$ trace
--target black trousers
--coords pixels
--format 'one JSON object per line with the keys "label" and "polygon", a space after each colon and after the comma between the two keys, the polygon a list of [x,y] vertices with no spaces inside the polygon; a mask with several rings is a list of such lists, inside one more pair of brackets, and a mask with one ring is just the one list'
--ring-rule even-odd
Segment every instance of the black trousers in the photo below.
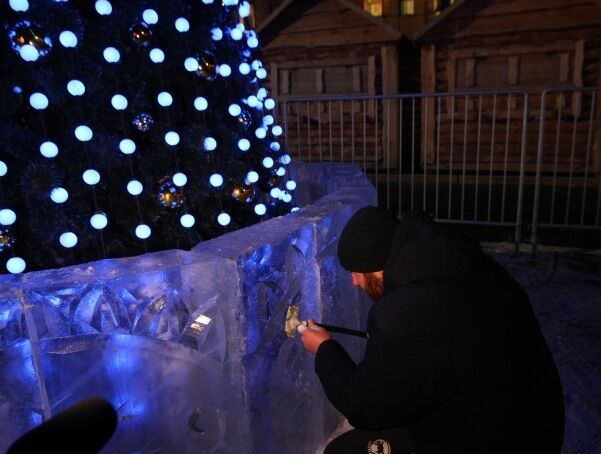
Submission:
{"label": "black trousers", "polygon": [[396,428],[382,431],[364,431],[356,429],[352,430],[341,435],[336,438],[325,447],[324,454],[411,454],[415,452],[413,439],[409,431],[403,428]]}

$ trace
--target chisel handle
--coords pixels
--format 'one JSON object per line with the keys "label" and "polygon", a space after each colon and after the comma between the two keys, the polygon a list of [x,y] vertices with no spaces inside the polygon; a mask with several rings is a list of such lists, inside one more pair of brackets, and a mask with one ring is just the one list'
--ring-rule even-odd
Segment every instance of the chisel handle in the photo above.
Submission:
{"label": "chisel handle", "polygon": [[324,328],[329,331],[335,332],[337,333],[346,334],[358,337],[367,338],[367,333],[362,331],[356,330],[351,329],[343,327],[335,326],[327,324],[315,322],[316,325]]}

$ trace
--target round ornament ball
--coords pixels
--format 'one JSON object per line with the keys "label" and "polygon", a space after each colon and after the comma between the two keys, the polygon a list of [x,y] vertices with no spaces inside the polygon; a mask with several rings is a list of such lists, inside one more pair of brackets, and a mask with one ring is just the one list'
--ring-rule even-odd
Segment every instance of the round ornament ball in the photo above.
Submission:
{"label": "round ornament ball", "polygon": [[137,22],[130,26],[129,31],[132,41],[136,44],[140,46],[144,47],[148,46],[151,42],[152,36],[152,32],[146,23],[142,22]]}
{"label": "round ornament ball", "polygon": [[146,113],[141,113],[136,115],[132,121],[132,123],[138,131],[142,132],[146,132],[150,130],[154,124],[154,120],[152,116]]}
{"label": "round ornament ball", "polygon": [[8,35],[11,47],[14,51],[22,56],[26,61],[34,61],[41,57],[47,56],[53,45],[48,33],[40,24],[33,23],[28,20],[21,20],[9,29]]}
{"label": "round ornament ball", "polygon": [[159,202],[164,208],[173,209],[180,208],[185,202],[186,198],[182,187],[177,186],[170,177],[165,177],[159,181],[159,190],[157,196]]}
{"label": "round ornament ball", "polygon": [[216,78],[218,73],[217,62],[215,56],[211,53],[207,51],[202,54],[198,59],[199,63],[197,71],[197,74],[203,78],[208,81],[212,81]]}
{"label": "round ornament ball", "polygon": [[231,191],[230,193],[233,198],[239,202],[245,203],[251,200],[253,195],[253,187],[248,185],[242,184],[236,184],[231,187]]}
{"label": "round ornament ball", "polygon": [[12,248],[16,240],[9,227],[2,227],[0,230],[0,252],[3,252]]}
{"label": "round ornament ball", "polygon": [[252,123],[252,118],[250,114],[247,110],[242,109],[239,115],[238,116],[238,121],[239,125],[246,129],[250,127]]}

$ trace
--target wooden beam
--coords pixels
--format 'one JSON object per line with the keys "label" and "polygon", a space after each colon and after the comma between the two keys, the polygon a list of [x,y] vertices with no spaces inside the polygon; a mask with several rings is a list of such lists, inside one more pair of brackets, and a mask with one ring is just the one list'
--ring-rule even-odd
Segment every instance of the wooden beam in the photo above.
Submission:
{"label": "wooden beam", "polygon": [[316,68],[315,71],[315,89],[317,94],[323,94],[324,92],[324,69],[322,68]]}
{"label": "wooden beam", "polygon": [[472,47],[453,50],[449,50],[449,56],[457,59],[464,58],[471,58],[486,57],[504,55],[516,55],[564,51],[572,52],[574,49],[574,40],[560,40],[549,44],[538,46],[518,44],[520,45],[507,45],[488,47]]}
{"label": "wooden beam", "polygon": [[[574,76],[573,83],[575,87],[583,87],[583,70],[585,54],[585,40],[580,40],[576,42],[574,54]],[[572,112],[576,117],[580,116],[581,112],[581,104],[582,93],[574,93],[572,100]]]}
{"label": "wooden beam", "polygon": [[[454,92],[456,89],[456,66],[457,66],[455,58],[450,57],[447,61],[446,69],[447,87],[447,92]],[[453,107],[453,102],[452,97],[447,97],[446,100],[447,107],[447,111],[451,116],[455,112],[451,112]]]}
{"label": "wooden beam", "polygon": [[282,95],[286,95],[290,94],[290,70],[286,69],[281,69],[279,75],[280,73],[280,79],[278,85],[280,90],[280,94]]}
{"label": "wooden beam", "polygon": [[559,83],[567,83],[569,79],[570,59],[570,52],[560,52],[560,66]]}
{"label": "wooden beam", "polygon": [[[376,75],[377,71],[376,64],[376,55],[372,55],[368,57],[367,85],[367,93],[372,96],[376,94]],[[374,116],[375,110],[375,101],[367,101],[367,114],[370,116]]]}
{"label": "wooden beam", "polygon": [[[391,168],[398,168],[399,146],[399,102],[395,99],[389,99],[384,102],[383,107],[385,111],[384,117],[387,119],[384,124],[383,141],[386,147],[387,165]],[[382,94],[395,94],[399,92],[399,54],[397,46],[393,45],[383,46],[381,50],[382,72]]]}
{"label": "wooden beam", "polygon": [[275,97],[279,96],[280,93],[279,88],[279,83],[278,64],[273,62],[269,64],[270,72],[270,79],[269,77],[271,91],[273,96]]}
{"label": "wooden beam", "polygon": [[508,57],[508,84],[513,85],[517,85],[519,82],[519,57],[514,55]]}
{"label": "wooden beam", "polygon": [[352,66],[353,78],[353,92],[356,93],[361,93],[362,91],[361,67],[354,65],[356,66]]}
{"label": "wooden beam", "polygon": [[[432,163],[434,157],[435,137],[435,107],[434,98],[424,98],[422,101],[422,118],[421,163]],[[422,56],[421,62],[422,78],[422,93],[432,93],[436,92],[436,53],[434,45],[427,45],[422,48],[421,54]]]}

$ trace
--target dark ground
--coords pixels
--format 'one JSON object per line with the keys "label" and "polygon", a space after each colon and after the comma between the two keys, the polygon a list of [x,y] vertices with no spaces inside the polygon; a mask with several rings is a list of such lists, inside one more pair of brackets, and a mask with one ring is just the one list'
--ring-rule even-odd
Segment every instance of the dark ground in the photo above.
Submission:
{"label": "dark ground", "polygon": [[499,243],[485,242],[484,249],[496,258],[523,286],[530,296],[535,312],[556,362],[564,389],[566,412],[566,424],[563,454],[601,454],[601,250],[546,246],[540,246],[533,257],[530,247],[522,247],[524,252],[516,254],[514,244],[507,242]]}

